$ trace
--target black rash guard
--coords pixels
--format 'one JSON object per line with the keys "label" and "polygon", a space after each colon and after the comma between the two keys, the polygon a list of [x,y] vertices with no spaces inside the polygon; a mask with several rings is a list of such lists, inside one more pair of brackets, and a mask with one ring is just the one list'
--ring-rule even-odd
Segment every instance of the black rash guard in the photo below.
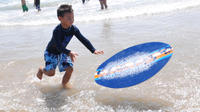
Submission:
{"label": "black rash guard", "polygon": [[46,48],[46,50],[50,53],[57,55],[63,53],[67,54],[68,55],[70,51],[71,50],[66,49],[66,47],[70,41],[73,36],[75,35],[78,39],[82,43],[93,53],[94,53],[95,49],[88,39],[85,38],[80,32],[78,28],[74,25],[73,25],[67,29],[64,29],[60,23],[55,29],[54,29],[52,38],[51,39]]}

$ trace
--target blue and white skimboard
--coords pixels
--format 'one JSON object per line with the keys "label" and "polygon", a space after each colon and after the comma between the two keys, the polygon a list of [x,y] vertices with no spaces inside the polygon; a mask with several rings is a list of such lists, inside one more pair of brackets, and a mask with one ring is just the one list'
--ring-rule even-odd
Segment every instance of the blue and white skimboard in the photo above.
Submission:
{"label": "blue and white skimboard", "polygon": [[133,46],[119,52],[101,64],[96,71],[95,76],[95,80],[97,84],[107,87],[112,88],[123,88],[133,86],[145,81],[153,76],[161,70],[169,60],[171,57],[173,53],[173,48],[169,45],[165,43],[159,42],[151,42],[147,43],[141,44],[134,46]]}

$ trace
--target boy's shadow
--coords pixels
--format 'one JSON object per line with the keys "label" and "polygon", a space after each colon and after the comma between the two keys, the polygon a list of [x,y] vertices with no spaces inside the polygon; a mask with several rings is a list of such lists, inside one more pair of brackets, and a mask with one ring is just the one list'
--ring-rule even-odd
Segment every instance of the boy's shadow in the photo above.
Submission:
{"label": "boy's shadow", "polygon": [[67,100],[68,96],[72,96],[74,94],[78,92],[78,90],[73,88],[69,89],[65,89],[61,86],[63,85],[41,85],[39,89],[40,89],[40,90],[43,94],[43,96],[45,100],[46,105],[49,110],[54,112],[55,111],[60,111],[61,107],[67,104]]}

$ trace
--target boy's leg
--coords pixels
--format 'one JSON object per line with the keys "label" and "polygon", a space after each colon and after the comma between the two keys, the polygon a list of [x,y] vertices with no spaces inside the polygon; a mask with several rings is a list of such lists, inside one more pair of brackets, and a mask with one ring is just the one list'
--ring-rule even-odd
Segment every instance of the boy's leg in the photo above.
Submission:
{"label": "boy's leg", "polygon": [[60,61],[58,65],[59,69],[60,73],[61,72],[65,71],[65,73],[62,80],[62,84],[64,88],[72,88],[70,87],[69,87],[69,83],[68,83],[72,74],[73,70],[73,64],[70,56],[67,55],[63,53],[60,55]]}
{"label": "boy's leg", "polygon": [[65,71],[66,71],[64,75],[62,80],[62,84],[64,88],[71,88],[66,84],[69,82],[71,75],[73,71],[73,67],[69,66],[70,67],[67,67]]}
{"label": "boy's leg", "polygon": [[48,76],[54,76],[55,74],[55,70],[50,70],[48,71],[44,70],[41,66],[38,70],[37,76],[41,81],[43,74],[43,73]]}
{"label": "boy's leg", "polygon": [[58,59],[57,55],[52,54],[47,51],[46,50],[44,54],[45,64],[45,68],[41,67],[38,69],[37,77],[41,80],[43,75],[43,73],[48,76],[54,76],[55,74],[55,70],[58,64]]}

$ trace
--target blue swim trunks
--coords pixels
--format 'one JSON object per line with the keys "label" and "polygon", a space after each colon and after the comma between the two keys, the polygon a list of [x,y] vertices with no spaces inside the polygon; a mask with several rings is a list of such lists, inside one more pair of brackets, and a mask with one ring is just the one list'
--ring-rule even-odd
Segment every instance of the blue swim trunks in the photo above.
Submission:
{"label": "blue swim trunks", "polygon": [[58,55],[53,54],[48,52],[49,51],[45,51],[44,56],[45,62],[45,66],[44,70],[47,71],[51,70],[55,70],[58,65],[58,67],[60,72],[66,71],[65,70],[66,68],[70,66],[73,67],[72,61],[70,57],[71,56],[65,55],[67,54],[62,53]]}

